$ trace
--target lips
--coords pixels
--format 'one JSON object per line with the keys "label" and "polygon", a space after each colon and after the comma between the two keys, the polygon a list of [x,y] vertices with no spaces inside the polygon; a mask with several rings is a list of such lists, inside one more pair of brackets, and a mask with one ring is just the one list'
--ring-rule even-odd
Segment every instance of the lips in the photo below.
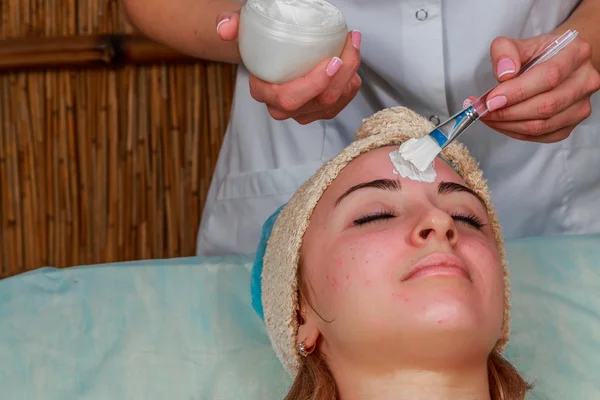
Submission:
{"label": "lips", "polygon": [[436,276],[454,276],[463,277],[469,280],[471,280],[469,271],[465,264],[455,255],[444,253],[435,253],[424,257],[412,267],[406,276],[401,281],[407,281],[425,277]]}

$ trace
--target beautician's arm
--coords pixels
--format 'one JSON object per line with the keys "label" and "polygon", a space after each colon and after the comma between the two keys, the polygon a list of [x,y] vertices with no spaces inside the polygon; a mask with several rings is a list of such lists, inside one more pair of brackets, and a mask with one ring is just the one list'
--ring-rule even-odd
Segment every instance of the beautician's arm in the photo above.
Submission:
{"label": "beautician's arm", "polygon": [[139,31],[155,40],[184,53],[204,59],[232,63],[240,63],[240,56],[236,41],[225,42],[219,36],[215,28],[217,16],[223,12],[229,12],[241,9],[243,2],[234,0],[121,0],[125,11],[130,21]]}
{"label": "beautician's arm", "polygon": [[597,70],[600,71],[600,0],[583,0],[570,17],[566,20],[564,24],[558,27],[554,32],[562,34],[568,29],[574,29],[578,31],[581,37],[588,41],[592,47],[592,63]]}
{"label": "beautician's arm", "polygon": [[[144,34],[177,50],[208,60],[236,63],[241,63],[237,42],[239,11],[244,3],[240,0],[121,0],[132,24]],[[306,75],[281,85],[274,85],[263,81],[250,74],[250,93],[255,100],[265,104],[269,113],[274,119],[281,120],[292,118],[301,124],[306,124],[322,119],[330,119],[336,115],[354,98],[361,86],[361,80],[357,73],[360,62],[361,33],[356,30],[348,34],[344,48],[339,58],[325,60]]]}

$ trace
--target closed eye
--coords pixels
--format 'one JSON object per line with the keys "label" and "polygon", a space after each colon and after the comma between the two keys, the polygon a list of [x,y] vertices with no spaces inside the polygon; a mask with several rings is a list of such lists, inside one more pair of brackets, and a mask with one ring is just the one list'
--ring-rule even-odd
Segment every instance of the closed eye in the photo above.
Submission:
{"label": "closed eye", "polygon": [[474,214],[450,214],[456,223],[461,223],[474,228],[480,230],[486,225],[481,218]]}
{"label": "closed eye", "polygon": [[389,212],[377,212],[375,213],[369,214],[354,220],[353,225],[356,226],[363,226],[367,224],[387,220],[395,217],[395,215]]}

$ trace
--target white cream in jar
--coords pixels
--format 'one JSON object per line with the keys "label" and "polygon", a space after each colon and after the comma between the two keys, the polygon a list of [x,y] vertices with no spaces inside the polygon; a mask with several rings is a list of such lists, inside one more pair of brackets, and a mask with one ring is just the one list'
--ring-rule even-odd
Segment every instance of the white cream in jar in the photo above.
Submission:
{"label": "white cream in jar", "polygon": [[242,8],[238,36],[239,48],[244,65],[255,76],[270,83],[281,84],[303,76],[323,61],[341,55],[348,31],[344,15],[336,7],[324,0],[248,0]]}

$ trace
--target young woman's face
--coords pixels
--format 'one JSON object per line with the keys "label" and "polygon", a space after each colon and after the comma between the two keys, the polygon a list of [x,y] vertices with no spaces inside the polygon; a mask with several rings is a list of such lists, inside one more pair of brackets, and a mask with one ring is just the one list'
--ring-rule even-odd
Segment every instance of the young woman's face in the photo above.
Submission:
{"label": "young woman's face", "polygon": [[424,183],[402,178],[394,173],[388,154],[396,147],[385,147],[366,153],[348,165],[326,191],[315,209],[305,236],[302,251],[302,272],[306,287],[302,310],[306,323],[299,330],[299,342],[310,336],[310,330],[318,330],[323,352],[331,358],[371,358],[380,365],[386,356],[401,357],[406,362],[427,358],[429,352],[449,351],[464,354],[465,350],[474,348],[489,353],[499,338],[502,328],[504,297],[504,283],[500,259],[485,207],[480,199],[466,187],[459,175],[441,159],[435,161],[437,179],[432,183]]}

